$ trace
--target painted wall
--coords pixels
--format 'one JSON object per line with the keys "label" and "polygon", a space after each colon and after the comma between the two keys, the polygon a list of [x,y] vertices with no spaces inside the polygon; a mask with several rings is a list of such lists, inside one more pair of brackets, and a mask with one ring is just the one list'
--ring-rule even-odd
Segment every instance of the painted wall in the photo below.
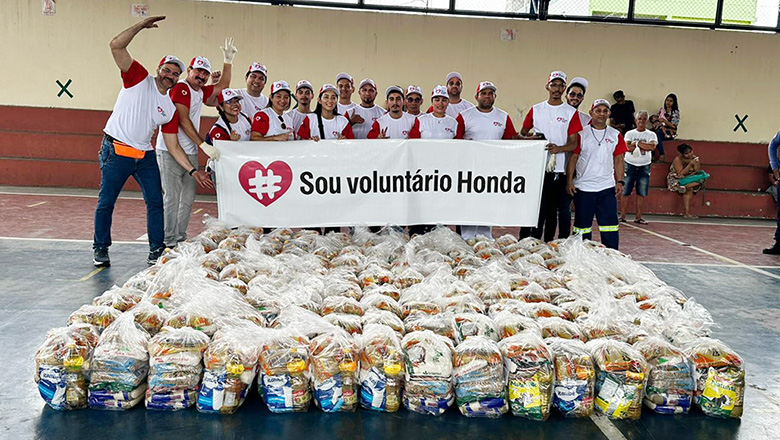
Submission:
{"label": "painted wall", "polygon": [[[158,29],[145,30],[130,44],[130,53],[151,70],[165,53],[175,54],[186,61],[196,54],[208,56],[214,65],[222,65],[219,47],[226,36],[233,36],[239,49],[232,87],[243,87],[245,69],[252,60],[268,64],[270,80],[284,79],[292,83],[305,77],[316,85],[333,81],[339,71],[349,71],[357,80],[370,75],[382,90],[390,84],[421,84],[426,94],[453,69],[463,73],[468,96],[480,80],[491,80],[499,87],[497,105],[510,113],[517,124],[531,105],[546,98],[544,83],[551,70],[563,69],[570,77],[585,76],[592,83],[586,99],[611,98],[612,91],[622,88],[639,109],[657,111],[668,91],[679,94],[682,118],[680,136],[687,139],[763,142],[772,137],[779,127],[773,98],[780,62],[774,55],[777,36],[769,34],[630,26],[394,14],[176,0],[148,0],[150,15],[168,15]],[[4,86],[0,104],[10,105],[110,110],[122,84],[108,48],[109,39],[137,20],[130,15],[131,1],[70,0],[57,2],[56,16],[42,16],[40,1],[6,0],[0,19],[0,58],[4,66]],[[71,78],[73,99],[61,94],[56,79],[64,83]],[[516,41],[500,41],[501,28],[517,29]],[[749,132],[733,131],[737,123],[734,115],[750,115],[745,123]]]}

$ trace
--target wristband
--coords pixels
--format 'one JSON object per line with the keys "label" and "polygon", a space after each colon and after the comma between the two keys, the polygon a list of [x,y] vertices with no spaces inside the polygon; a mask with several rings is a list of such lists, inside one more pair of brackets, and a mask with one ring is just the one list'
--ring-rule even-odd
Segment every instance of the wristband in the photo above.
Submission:
{"label": "wristband", "polygon": [[624,180],[619,180],[616,182],[622,185],[626,185],[625,184]]}
{"label": "wristband", "polygon": [[194,169],[191,169],[188,173],[189,176],[192,176],[197,170],[197,168],[192,168]]}

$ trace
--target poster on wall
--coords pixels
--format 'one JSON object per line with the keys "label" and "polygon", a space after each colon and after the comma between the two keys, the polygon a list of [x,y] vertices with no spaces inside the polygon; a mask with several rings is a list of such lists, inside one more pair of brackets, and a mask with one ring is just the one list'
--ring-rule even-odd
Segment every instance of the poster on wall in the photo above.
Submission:
{"label": "poster on wall", "polygon": [[131,17],[139,17],[143,18],[149,16],[149,6],[146,4],[131,4]]}
{"label": "poster on wall", "polygon": [[55,0],[42,0],[42,14],[45,16],[54,16],[56,13],[56,4]]}
{"label": "poster on wall", "polygon": [[531,226],[537,223],[545,163],[545,141],[483,141],[415,139],[411,140],[336,140],[284,142],[240,142],[216,141],[215,145],[220,151],[220,158],[215,165],[219,218],[230,226],[299,227],[319,226],[441,224],[508,226]]}

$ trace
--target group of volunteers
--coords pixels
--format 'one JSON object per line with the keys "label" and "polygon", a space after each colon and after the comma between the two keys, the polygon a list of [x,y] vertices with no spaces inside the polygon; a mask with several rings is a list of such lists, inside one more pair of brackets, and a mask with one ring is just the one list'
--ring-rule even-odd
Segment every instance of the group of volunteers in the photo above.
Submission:
{"label": "group of volunteers", "polygon": [[[618,249],[617,194],[636,184],[638,196],[647,196],[647,182],[640,170],[642,161],[655,144],[654,133],[638,128],[625,135],[608,125],[611,104],[603,99],[594,100],[587,114],[578,110],[589,85],[584,77],[568,81],[565,72],[553,71],[546,81],[547,99],[533,106],[527,114],[518,134],[508,113],[494,106],[498,87],[489,81],[479,82],[474,97],[476,105],[461,97],[465,85],[458,71],[447,74],[444,84],[432,88],[428,110],[423,112],[425,97],[422,89],[416,85],[387,87],[384,92],[385,107],[375,104],[379,87],[370,77],[356,83],[348,73],[338,73],[333,84],[325,84],[317,90],[308,80],[300,80],[293,89],[286,81],[271,82],[268,98],[263,93],[269,76],[266,66],[254,61],[245,73],[246,89],[229,89],[236,48],[229,38],[221,48],[225,58],[220,75],[214,75],[208,59],[196,55],[187,66],[172,54],[161,59],[153,77],[126,49],[131,41],[142,29],[155,28],[163,16],[146,18],[113,38],[110,47],[124,84],[105,129],[100,156],[101,184],[95,216],[94,265],[109,266],[110,230],[114,205],[124,183],[132,175],[140,185],[147,207],[147,225],[150,250],[148,261],[153,264],[165,249],[184,240],[197,184],[207,187],[214,186],[207,172],[198,168],[197,149],[201,149],[211,160],[219,160],[219,152],[212,144],[214,140],[253,141],[414,138],[484,140],[515,139],[546,139],[548,154],[537,226],[521,228],[520,238],[531,236],[550,241],[558,228],[558,238],[568,237],[571,231],[571,201],[575,203],[574,231],[590,239],[595,215],[603,244]],[[219,117],[204,140],[199,134],[202,105],[216,106]],[[492,236],[490,226],[462,226],[458,229],[465,239],[480,235]],[[418,225],[410,228],[410,233],[426,232],[430,227]],[[160,127],[155,152],[150,141],[156,128]],[[629,165],[628,186],[624,180],[624,154]],[[351,101],[355,90],[360,102]],[[646,112],[638,112],[638,119],[647,117]]]}

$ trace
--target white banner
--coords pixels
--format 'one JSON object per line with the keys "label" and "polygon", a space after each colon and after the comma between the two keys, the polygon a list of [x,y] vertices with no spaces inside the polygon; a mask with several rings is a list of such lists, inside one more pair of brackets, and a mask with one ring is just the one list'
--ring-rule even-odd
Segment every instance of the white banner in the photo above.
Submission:
{"label": "white banner", "polygon": [[504,226],[536,226],[545,165],[545,141],[394,140],[336,140],[282,142],[243,142],[215,141],[221,155],[215,166],[219,218],[231,226],[309,227],[318,226],[444,224]]}

